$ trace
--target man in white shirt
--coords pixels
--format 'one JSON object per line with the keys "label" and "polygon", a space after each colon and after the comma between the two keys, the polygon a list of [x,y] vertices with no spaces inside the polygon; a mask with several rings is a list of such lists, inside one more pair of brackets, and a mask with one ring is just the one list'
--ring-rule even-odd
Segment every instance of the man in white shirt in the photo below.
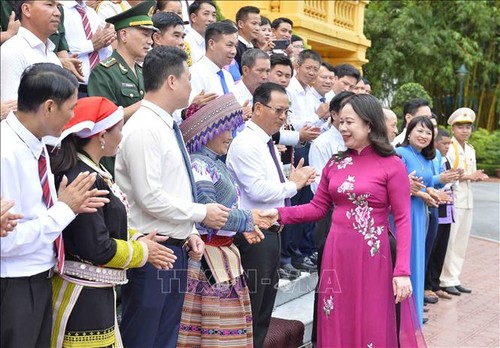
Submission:
{"label": "man in white shirt", "polygon": [[176,14],[172,12],[157,12],[152,16],[153,26],[158,29],[158,32],[154,32],[152,36],[153,42],[153,47],[160,46],[168,46],[177,47],[180,49],[184,50],[184,25],[182,19]]}
{"label": "man in white shirt", "polygon": [[193,64],[197,62],[205,55],[206,51],[205,33],[208,26],[209,25],[216,22],[216,6],[211,0],[202,0],[200,1],[193,1],[188,9],[189,18],[191,23],[191,28],[185,38],[191,49],[191,58]]}
{"label": "man in white shirt", "polygon": [[350,91],[354,92],[354,88],[359,80],[361,76],[359,71],[353,66],[349,64],[341,64],[334,67],[336,77],[333,85],[332,90],[334,94],[338,94],[344,91]]}
{"label": "man in white shirt", "polygon": [[1,101],[17,100],[17,92],[22,74],[27,67],[35,63],[44,62],[49,62],[61,66],[60,61],[54,52],[55,45],[49,40],[49,36],[57,31],[61,14],[55,1],[22,1],[20,5],[20,17],[21,26],[17,34],[1,46],[0,54],[1,58],[1,72],[0,91]]}
{"label": "man in white shirt", "polygon": [[227,22],[217,22],[209,25],[205,33],[206,43],[206,55],[202,58],[190,68],[191,76],[191,84],[192,88],[190,101],[203,90],[206,93],[215,93],[219,96],[234,91],[234,81],[230,73],[222,67],[230,64],[236,53],[236,48],[238,41],[237,30],[234,26]]}
{"label": "man in white shirt", "polygon": [[290,98],[291,108],[293,113],[289,120],[295,130],[299,130],[305,125],[312,125],[321,126],[329,116],[323,112],[322,115],[317,115],[315,107],[309,103],[307,94],[311,93],[311,86],[315,81],[321,68],[321,57],[317,52],[310,50],[304,50],[299,55],[295,65],[296,75],[291,80],[287,88],[287,92]]}
{"label": "man in white shirt", "polygon": [[50,347],[52,312],[52,293],[51,282],[52,270],[56,262],[54,243],[58,240],[59,266],[62,266],[64,251],[61,235],[62,230],[71,223],[78,213],[90,213],[110,201],[106,198],[97,197],[110,193],[106,191],[88,191],[95,181],[95,174],[81,173],[71,184],[67,185],[67,179],[63,179],[57,193],[55,186],[48,153],[42,138],[46,136],[59,137],[65,124],[72,116],[76,104],[78,83],[76,79],[69,71],[51,63],[40,63],[32,66],[23,74],[20,81],[17,113],[11,112],[1,126],[1,198],[16,201],[10,212],[24,216],[9,234],[1,240],[1,284],[0,289],[1,307],[0,346],[5,347]]}
{"label": "man in white shirt", "polygon": [[[69,51],[73,54],[78,54],[78,58],[82,63],[82,67],[84,78],[84,83],[87,84],[91,70],[101,61],[109,57],[113,51],[110,45],[116,38],[116,33],[113,27],[103,21],[97,14],[94,9],[86,5],[86,1],[78,0],[80,1],[62,1],[64,8],[64,23],[66,39],[69,46]],[[86,26],[90,26],[90,32],[87,33],[88,27]]]}
{"label": "man in white shirt", "polygon": [[[229,149],[226,163],[241,189],[241,209],[248,209],[256,208],[261,209],[284,206],[297,191],[314,180],[315,170],[309,167],[302,167],[302,163],[295,169],[291,171],[289,180],[284,178],[277,152],[272,142],[271,135],[279,131],[285,120],[289,109],[289,102],[285,88],[273,83],[264,83],[255,90],[252,120],[248,121],[245,128],[233,141]],[[278,275],[277,271],[280,263],[280,244],[279,227],[275,226],[271,229],[262,231],[266,237],[260,244],[250,245],[243,239],[236,236],[235,244],[239,247],[242,260],[242,264],[249,278],[248,282],[251,298],[254,341],[254,347],[262,347],[266,336],[276,295],[278,282]]]}
{"label": "man in white shirt", "polygon": [[309,162],[311,166],[315,168],[318,174],[315,181],[310,185],[311,191],[315,194],[320,181],[322,172],[324,167],[331,158],[334,155],[341,151],[345,151],[346,149],[342,136],[339,131],[340,113],[341,104],[343,100],[353,95],[354,93],[346,91],[338,94],[329,102],[329,112],[331,124],[331,127],[317,138],[311,142],[311,145],[309,153]]}
{"label": "man in white shirt", "polygon": [[241,60],[242,80],[234,87],[234,94],[240,105],[244,105],[246,102],[250,108],[253,104],[253,93],[257,87],[268,81],[270,70],[270,58],[267,53],[259,49],[251,49],[244,52]]}
{"label": "man in white shirt", "polygon": [[256,39],[260,32],[260,26],[261,20],[260,13],[260,9],[254,6],[245,6],[240,8],[236,14],[236,22],[238,29],[238,41],[237,52],[235,59],[238,64],[240,68],[240,72],[242,73],[242,68],[241,61],[243,53],[247,50],[254,48],[252,41]]}
{"label": "man in white shirt", "polygon": [[[296,76],[292,77],[287,92],[290,98],[292,113],[289,120],[294,129],[299,131],[306,126],[314,126],[318,131],[318,136],[321,126],[329,116],[322,113],[322,117],[317,116],[315,106],[310,101],[308,94],[312,93],[310,85],[312,85],[317,78],[321,65],[321,58],[319,54],[312,50],[303,50],[299,55],[294,65],[296,72]],[[283,236],[282,265],[290,264],[297,269],[311,272],[316,270],[315,260],[308,257],[315,255],[314,230],[314,223],[304,223],[302,224],[292,225],[285,230]],[[313,197],[312,193],[309,187],[304,187],[292,200],[292,205],[296,205],[308,203]],[[304,158],[305,164],[308,165],[308,157],[310,142],[294,148],[294,163],[296,166],[299,159]]]}
{"label": "man in white shirt", "polygon": [[396,147],[402,143],[406,137],[406,125],[415,117],[420,116],[424,116],[430,118],[432,117],[432,112],[427,101],[423,99],[415,99],[409,101],[404,104],[403,111],[404,118],[403,123],[403,129],[399,135],[395,137],[391,144]]}
{"label": "man in white shirt", "polygon": [[[335,74],[333,66],[327,63],[322,63],[320,67],[319,72],[307,96],[315,111],[317,116],[322,119],[328,118],[329,114],[330,101],[326,94],[332,89],[335,78]],[[322,126],[322,130],[325,130],[329,127],[325,127],[326,120]]]}
{"label": "man in white shirt", "polygon": [[190,90],[189,73],[186,54],[178,48],[162,46],[153,49],[146,56],[143,66],[144,85],[146,93],[139,110],[128,120],[123,129],[123,138],[116,162],[116,181],[127,196],[130,203],[130,227],[146,234],[156,229],[160,235],[169,236],[165,244],[174,251],[177,259],[172,270],[159,271],[148,264],[141,268],[128,271],[129,283],[122,288],[123,317],[121,327],[124,347],[176,347],[187,278],[188,255],[198,261],[203,254],[204,244],[195,227],[195,222],[199,222],[211,228],[220,229],[227,220],[229,209],[219,204],[196,204],[197,195],[188,155],[178,127],[171,116],[174,110],[187,107]]}

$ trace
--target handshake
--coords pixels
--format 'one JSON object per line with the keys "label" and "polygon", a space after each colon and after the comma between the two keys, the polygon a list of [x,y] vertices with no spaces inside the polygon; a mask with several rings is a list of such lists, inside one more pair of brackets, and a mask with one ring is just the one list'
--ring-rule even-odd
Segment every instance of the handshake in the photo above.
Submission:
{"label": "handshake", "polygon": [[252,231],[242,232],[245,238],[249,244],[255,244],[261,242],[265,237],[260,228],[267,230],[274,226],[278,226],[277,231],[280,232],[281,230],[280,226],[277,223],[279,216],[278,210],[274,208],[275,209],[262,210],[252,209],[252,216],[254,224],[254,230]]}

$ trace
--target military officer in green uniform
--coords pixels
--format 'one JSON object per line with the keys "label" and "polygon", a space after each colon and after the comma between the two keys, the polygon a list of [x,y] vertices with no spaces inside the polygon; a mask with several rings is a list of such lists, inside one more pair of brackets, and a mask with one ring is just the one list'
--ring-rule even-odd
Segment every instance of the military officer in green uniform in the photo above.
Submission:
{"label": "military officer in green uniform", "polygon": [[[117,33],[117,47],[110,57],[100,62],[91,72],[88,82],[88,96],[104,96],[116,104],[124,108],[125,123],[139,107],[144,95],[144,86],[142,68],[137,62],[143,61],[152,44],[152,33],[157,30],[153,25],[151,18],[155,8],[155,1],[145,1],[117,15],[107,18],[106,22],[113,24]],[[100,161],[110,173],[114,175],[114,157],[105,157]]]}
{"label": "military officer in green uniform", "polygon": [[136,62],[142,62],[152,44],[152,33],[157,30],[153,25],[151,18],[155,7],[155,1],[146,1],[117,15],[107,18],[106,22],[113,24],[117,33],[117,47],[110,57],[102,61],[94,68],[89,77],[88,86],[88,96],[103,96],[114,102],[116,105],[124,107],[125,121],[137,110],[144,95],[144,86],[142,72],[142,67]]}

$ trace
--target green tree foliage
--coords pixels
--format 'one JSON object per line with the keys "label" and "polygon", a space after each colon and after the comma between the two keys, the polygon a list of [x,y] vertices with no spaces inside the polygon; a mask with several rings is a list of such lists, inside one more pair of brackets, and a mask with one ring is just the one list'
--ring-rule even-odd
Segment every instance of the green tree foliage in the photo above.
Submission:
{"label": "green tree foliage", "polygon": [[478,115],[476,124],[491,130],[499,127],[498,121],[500,110],[499,104],[498,75],[500,70],[499,47],[500,39],[498,23],[499,13],[499,1],[467,0],[436,1],[414,0],[371,0],[365,13],[365,33],[372,43],[372,47],[367,50],[368,63],[363,67],[376,95],[381,98],[385,98],[402,85],[408,82],[421,83],[434,99],[435,108],[438,113],[447,116],[457,108],[459,81],[456,74],[457,68],[463,63],[470,72],[465,81],[465,105],[474,109]]}
{"label": "green tree foliage", "polygon": [[430,107],[432,107],[433,103],[432,99],[422,85],[417,83],[410,82],[405,84],[398,88],[393,97],[391,105],[391,109],[398,115],[402,115],[403,108],[405,103],[412,100],[417,99],[423,99],[428,102]]}

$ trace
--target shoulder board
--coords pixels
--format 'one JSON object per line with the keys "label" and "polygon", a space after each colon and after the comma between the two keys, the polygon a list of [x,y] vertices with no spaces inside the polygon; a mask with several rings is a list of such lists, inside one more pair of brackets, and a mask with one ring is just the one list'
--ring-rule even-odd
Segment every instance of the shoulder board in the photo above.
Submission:
{"label": "shoulder board", "polygon": [[114,57],[110,57],[100,62],[100,64],[107,68],[108,68],[117,63],[117,61]]}

